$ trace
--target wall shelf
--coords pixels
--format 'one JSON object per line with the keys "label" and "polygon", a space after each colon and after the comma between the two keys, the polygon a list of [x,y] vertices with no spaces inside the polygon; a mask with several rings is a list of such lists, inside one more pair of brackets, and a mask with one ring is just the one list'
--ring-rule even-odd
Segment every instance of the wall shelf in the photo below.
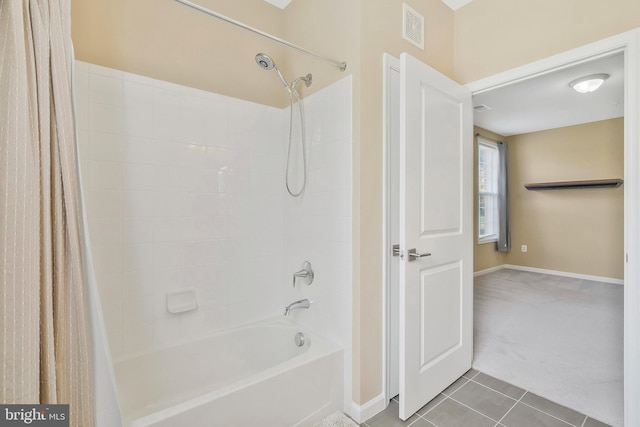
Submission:
{"label": "wall shelf", "polygon": [[602,179],[598,180],[584,180],[574,181],[552,182],[535,183],[525,184],[525,188],[528,190],[545,190],[568,189],[591,188],[617,188],[623,183],[623,179]]}

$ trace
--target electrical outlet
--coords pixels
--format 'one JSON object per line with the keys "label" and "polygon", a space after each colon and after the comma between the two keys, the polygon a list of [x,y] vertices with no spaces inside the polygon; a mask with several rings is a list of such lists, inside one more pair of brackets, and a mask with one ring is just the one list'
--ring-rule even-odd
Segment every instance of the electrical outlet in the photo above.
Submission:
{"label": "electrical outlet", "polygon": [[527,245],[521,245],[521,252],[526,253],[528,249]]}

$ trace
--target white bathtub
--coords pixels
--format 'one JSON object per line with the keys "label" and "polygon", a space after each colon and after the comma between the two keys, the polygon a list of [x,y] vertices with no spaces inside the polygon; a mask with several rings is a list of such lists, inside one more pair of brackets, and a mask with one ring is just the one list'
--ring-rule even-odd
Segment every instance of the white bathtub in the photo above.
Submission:
{"label": "white bathtub", "polygon": [[[307,333],[283,317],[217,334],[198,341],[146,354],[116,363],[115,372],[125,426],[186,427],[232,427],[255,426],[267,427],[308,426],[332,412],[342,409],[343,383],[343,351],[337,345]],[[297,332],[304,332],[306,339],[305,345],[298,348],[293,339]]]}

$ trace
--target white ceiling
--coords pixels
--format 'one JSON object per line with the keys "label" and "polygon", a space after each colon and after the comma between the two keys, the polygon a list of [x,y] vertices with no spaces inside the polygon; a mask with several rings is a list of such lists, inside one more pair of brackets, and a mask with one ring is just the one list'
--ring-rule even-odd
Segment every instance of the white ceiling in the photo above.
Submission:
{"label": "white ceiling", "polygon": [[454,11],[463,6],[471,2],[473,0],[441,0]]}
{"label": "white ceiling", "polygon": [[267,2],[282,9],[286,8],[292,0],[264,0]]}
{"label": "white ceiling", "polygon": [[[475,95],[473,99],[473,107],[483,104],[492,109],[482,112],[474,111],[474,124],[503,136],[514,135],[620,117],[624,116],[624,57],[622,52],[614,55],[580,64],[520,82]],[[599,73],[610,74],[609,79],[595,92],[588,94],[579,94],[567,85],[576,78]]]}

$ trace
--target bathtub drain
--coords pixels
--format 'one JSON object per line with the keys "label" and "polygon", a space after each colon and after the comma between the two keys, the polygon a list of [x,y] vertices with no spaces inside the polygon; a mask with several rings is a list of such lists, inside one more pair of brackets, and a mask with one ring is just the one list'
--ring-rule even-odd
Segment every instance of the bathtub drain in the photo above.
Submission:
{"label": "bathtub drain", "polygon": [[294,338],[295,344],[299,347],[304,346],[306,340],[305,336],[302,332],[298,332],[295,336]]}

